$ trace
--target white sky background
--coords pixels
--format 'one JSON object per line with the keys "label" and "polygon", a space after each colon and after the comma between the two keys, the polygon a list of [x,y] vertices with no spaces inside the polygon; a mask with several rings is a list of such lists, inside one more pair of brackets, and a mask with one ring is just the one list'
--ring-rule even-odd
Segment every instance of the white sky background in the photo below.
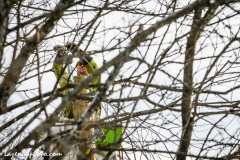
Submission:
{"label": "white sky background", "polygon": [[[132,31],[136,31],[140,22],[144,24],[145,29],[155,22],[161,19],[157,17],[149,21],[149,17],[138,17],[138,15],[134,15],[118,12],[113,12],[101,19],[102,21],[99,27],[99,30],[115,27],[119,27],[126,26],[137,21],[135,27],[132,28]],[[176,31],[176,25],[172,24],[166,37],[164,40],[165,45],[161,47],[159,53],[156,53],[157,47],[153,47],[146,53],[146,47],[139,47],[141,54],[147,54],[147,61],[151,64],[155,55],[160,53],[169,45],[168,42],[173,42],[176,33],[179,36],[189,31],[189,27],[185,26]],[[201,38],[198,43],[203,42],[206,44],[206,48],[197,54],[195,58],[206,57],[220,52],[227,42],[227,39],[222,42],[223,39],[218,39],[217,36],[210,39]],[[16,103],[25,99],[38,95],[38,90],[32,90],[30,89],[38,88],[37,78],[33,78],[19,85],[18,90],[31,90],[26,92],[26,95],[22,93],[16,93],[11,98],[12,103]],[[99,35],[95,36],[100,38],[89,45],[88,51],[101,49],[101,46],[107,46],[110,40],[119,33],[118,29],[112,31],[106,32],[106,35]],[[195,84],[201,81],[206,71],[206,69],[212,61],[208,60],[195,61],[194,72],[194,80]],[[179,117],[181,113],[176,113],[165,111],[162,116],[153,115],[151,118],[156,117],[155,124],[158,125],[168,121],[173,121],[180,126],[182,121],[178,121],[174,116]],[[43,93],[51,91],[56,81],[53,72],[47,72],[42,78],[41,84]],[[67,37],[60,36],[56,38],[48,40],[46,44],[43,44],[41,49],[51,50],[54,45],[58,44],[62,45],[68,41],[72,41],[74,35]],[[210,122],[200,121],[197,124],[196,130],[193,135],[193,139],[200,139],[205,137],[209,130],[207,126]],[[182,79],[182,65],[176,64],[170,64],[164,66],[162,69],[174,76],[179,75],[179,79]],[[238,118],[234,118],[233,116],[230,116],[221,123],[226,128],[230,134],[234,133],[237,125],[239,125]],[[94,55],[94,58],[101,67],[103,64],[104,60],[109,61],[118,54],[118,51]],[[155,84],[164,85],[171,85],[173,80],[161,72],[158,72],[153,81]],[[137,62],[133,67],[133,61],[124,65],[121,72],[124,77],[128,77],[138,64]],[[226,90],[239,84],[238,80],[234,83],[226,83],[223,85],[216,85],[209,89],[221,91]],[[173,135],[169,131],[157,128],[157,132],[152,136],[155,138],[159,138],[155,136],[158,134],[164,139],[167,137],[171,137]],[[227,28],[222,23],[217,26],[219,32],[224,36],[232,37]],[[136,109],[138,111],[153,108],[153,106],[142,101],[140,101]],[[226,57],[221,58],[221,65],[228,61],[234,61],[233,51],[223,55]],[[124,97],[133,96],[138,95],[140,90],[134,88],[130,95],[131,87],[130,87],[125,90]],[[184,55],[175,54],[167,59],[179,62],[183,62],[184,58]],[[234,91],[234,94],[230,94],[224,95],[224,98],[231,100],[238,100],[239,91]],[[200,97],[203,101],[207,98],[207,101],[226,101],[220,98],[205,95]],[[80,23],[81,19],[74,20],[66,18],[67,26],[76,27],[76,23]],[[237,28],[232,31],[238,31],[239,22],[238,18],[230,20],[231,27]],[[172,128],[177,126],[167,124],[163,127],[169,128],[180,137],[180,128]],[[35,104],[35,102],[21,109],[14,110],[11,114],[15,115],[19,114]],[[93,13],[88,13],[83,15],[83,23],[85,23],[93,17],[96,13],[92,12]],[[7,47],[5,57],[6,62],[4,66],[8,65],[12,50]],[[62,20],[58,24],[64,25],[56,27],[58,33],[68,31],[63,26],[66,26]],[[157,11],[159,6],[157,6],[153,1],[143,5],[148,9],[153,9],[153,5]],[[40,53],[41,56],[46,55],[46,57],[50,59],[54,55],[54,51],[48,51],[44,53]],[[161,95],[160,91],[150,96],[150,98],[156,102],[160,100],[158,95]],[[58,106],[60,100],[52,102],[52,106],[48,108],[49,113],[53,112],[54,107]],[[147,69],[147,65],[141,65],[137,71],[133,74],[138,74],[143,72]],[[219,115],[208,117],[206,119],[213,122],[218,121],[221,116]],[[177,145],[171,142],[167,145],[169,150],[173,151],[177,149]],[[159,144],[150,148],[152,149],[157,149],[166,150],[162,144],[158,143]],[[162,27],[155,35],[162,35],[166,32],[166,27]],[[170,99],[165,99],[160,102],[163,106],[173,101]],[[216,134],[221,140],[221,134],[215,129],[211,135],[213,138]],[[146,138],[144,137],[139,137],[135,131],[134,137],[132,134],[132,139],[139,140]],[[41,68],[41,70],[51,69],[53,59],[46,66],[46,68]],[[198,109],[198,111],[213,111],[208,108],[203,107]],[[147,135],[155,133],[153,132],[146,132],[149,130],[145,130],[141,135]],[[102,75],[102,83],[107,79],[107,73]],[[161,36],[159,38],[154,40],[154,44],[158,44],[161,40]],[[77,43],[83,34],[80,32],[76,39]],[[145,82],[146,78],[146,74],[138,81]],[[0,119],[11,118],[12,116],[7,115],[5,116],[1,116]],[[117,43],[117,41],[110,41],[109,47]],[[185,37],[179,45],[185,45],[186,41]],[[214,51],[214,49],[211,44],[219,42]],[[141,57],[137,51],[131,54],[140,57]],[[211,73],[212,76],[218,68],[222,68],[222,65],[215,69]],[[85,41],[81,46],[81,48],[85,48],[87,44]],[[225,71],[233,70],[239,71],[238,68],[231,68]],[[37,121],[34,124],[30,126],[29,130],[37,125]],[[122,38],[126,35],[121,34],[116,37],[118,38]],[[126,112],[131,110],[131,106],[125,108]],[[27,76],[36,74],[36,70],[35,72],[28,73]],[[197,147],[192,147],[189,149],[198,151]],[[118,93],[115,93],[112,98],[117,98]],[[174,95],[180,97],[182,93],[176,93]],[[233,46],[237,47],[240,43],[236,42]],[[178,45],[174,45],[173,49],[178,49]],[[226,11],[226,15],[230,14],[231,10]],[[123,44],[124,45],[128,45],[129,39]],[[184,46],[181,50],[183,54],[185,50]],[[141,123],[135,121],[131,125]],[[34,56],[32,55],[29,60],[31,62]],[[54,29],[50,35],[55,34],[55,30]],[[169,114],[168,119],[164,119],[164,117]],[[190,22],[186,20],[186,24],[190,24]],[[214,151],[209,154],[214,154],[217,152]],[[234,52],[239,55],[239,52],[235,51]],[[29,116],[23,120],[28,120]],[[124,30],[128,32],[129,28]],[[181,22],[180,18],[177,22]],[[180,82],[177,86],[181,86]],[[176,50],[171,53],[174,54]],[[152,137],[145,137],[150,139]],[[159,157],[166,159],[162,156]],[[78,16],[82,16],[80,13]]]}

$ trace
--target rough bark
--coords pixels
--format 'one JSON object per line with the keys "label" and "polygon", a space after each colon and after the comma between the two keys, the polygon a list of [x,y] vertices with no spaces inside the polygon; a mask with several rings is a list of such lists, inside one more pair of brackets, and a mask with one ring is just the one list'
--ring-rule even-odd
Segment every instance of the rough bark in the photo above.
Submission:
{"label": "rough bark", "polygon": [[[184,67],[183,83],[182,106],[182,124],[183,128],[182,135],[179,147],[179,152],[184,153],[187,153],[189,148],[190,143],[194,125],[194,116],[191,115],[192,105],[193,84],[193,73],[194,57],[196,45],[199,38],[202,32],[212,17],[217,8],[218,7],[213,7],[208,10],[203,18],[201,18],[202,10],[195,10],[192,24],[191,29],[190,35],[187,42],[185,54]],[[186,154],[185,155],[181,154],[177,154],[177,160],[182,160],[186,159]]]}
{"label": "rough bark", "polygon": [[[69,8],[71,6],[69,2],[66,0],[64,0],[60,2],[52,13],[48,18],[45,23],[34,36],[28,39],[17,57],[12,63],[12,64],[9,68],[0,86],[0,114],[5,106],[6,108],[6,106],[8,99],[15,89],[21,73],[30,55],[34,53],[34,51],[39,43],[50,33],[53,28],[57,23],[58,21],[62,16],[65,10]],[[40,35],[40,39],[35,38],[39,33]],[[3,26],[5,27],[4,29],[6,30],[7,26]],[[4,37],[3,38],[7,35],[4,35],[0,37]],[[6,22],[6,20],[3,21]]]}
{"label": "rough bark", "polygon": [[10,12],[10,11],[15,3],[18,1],[16,0],[12,1],[0,1],[0,11],[1,9],[0,16],[0,68],[1,70],[1,65],[3,53],[3,49],[4,47],[3,48],[6,38],[6,37],[8,30],[8,21],[9,17],[8,16]]}

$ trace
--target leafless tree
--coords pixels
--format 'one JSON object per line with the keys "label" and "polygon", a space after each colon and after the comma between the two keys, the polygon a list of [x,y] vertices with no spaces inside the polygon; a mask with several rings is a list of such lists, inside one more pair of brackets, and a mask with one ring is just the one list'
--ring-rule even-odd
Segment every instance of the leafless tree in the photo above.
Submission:
{"label": "leafless tree", "polygon": [[[63,109],[70,104],[72,99],[77,98],[91,101],[89,108],[82,117],[75,125],[79,129],[85,124],[87,119],[102,102],[103,114],[100,121],[102,128],[120,123],[124,128],[123,135],[119,143],[123,147],[105,148],[97,148],[93,151],[109,150],[107,157],[114,151],[124,151],[124,159],[175,159],[179,160],[192,159],[238,159],[240,154],[239,143],[240,128],[239,123],[239,64],[240,17],[239,10],[239,0],[191,0],[187,1],[143,0],[130,1],[126,0],[99,1],[71,0],[34,0],[9,0],[0,2],[0,77],[0,118],[1,122],[0,131],[2,158],[7,158],[4,154],[18,152],[27,148],[36,148],[44,143],[49,144],[53,142],[64,144],[62,149],[64,153],[68,151],[70,146],[77,141],[73,130],[66,134],[47,137],[47,140],[40,143],[30,143],[41,133],[50,129],[58,120],[58,116]],[[69,41],[73,42],[93,56],[96,61],[101,67],[78,85],[69,84],[64,88],[59,88],[51,68],[55,55],[52,50],[55,45],[63,45]],[[94,97],[88,96],[77,96],[78,91],[86,87],[96,76],[101,76],[102,80]],[[72,88],[70,93],[66,95],[61,94],[65,88]]]}

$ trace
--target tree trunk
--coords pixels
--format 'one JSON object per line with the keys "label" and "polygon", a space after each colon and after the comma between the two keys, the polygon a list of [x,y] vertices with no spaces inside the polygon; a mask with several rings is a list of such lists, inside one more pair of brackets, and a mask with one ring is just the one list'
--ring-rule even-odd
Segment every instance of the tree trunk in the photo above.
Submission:
{"label": "tree trunk", "polygon": [[182,106],[182,126],[183,126],[181,139],[178,151],[177,156],[177,160],[185,160],[189,147],[193,130],[194,124],[194,116],[191,116],[191,111],[194,106],[192,106],[193,83],[193,66],[196,44],[202,32],[208,23],[211,19],[217,9],[217,7],[213,7],[208,9],[208,10],[203,17],[204,18],[201,18],[202,10],[195,10],[192,24],[189,38],[188,39],[185,54],[183,82]]}

